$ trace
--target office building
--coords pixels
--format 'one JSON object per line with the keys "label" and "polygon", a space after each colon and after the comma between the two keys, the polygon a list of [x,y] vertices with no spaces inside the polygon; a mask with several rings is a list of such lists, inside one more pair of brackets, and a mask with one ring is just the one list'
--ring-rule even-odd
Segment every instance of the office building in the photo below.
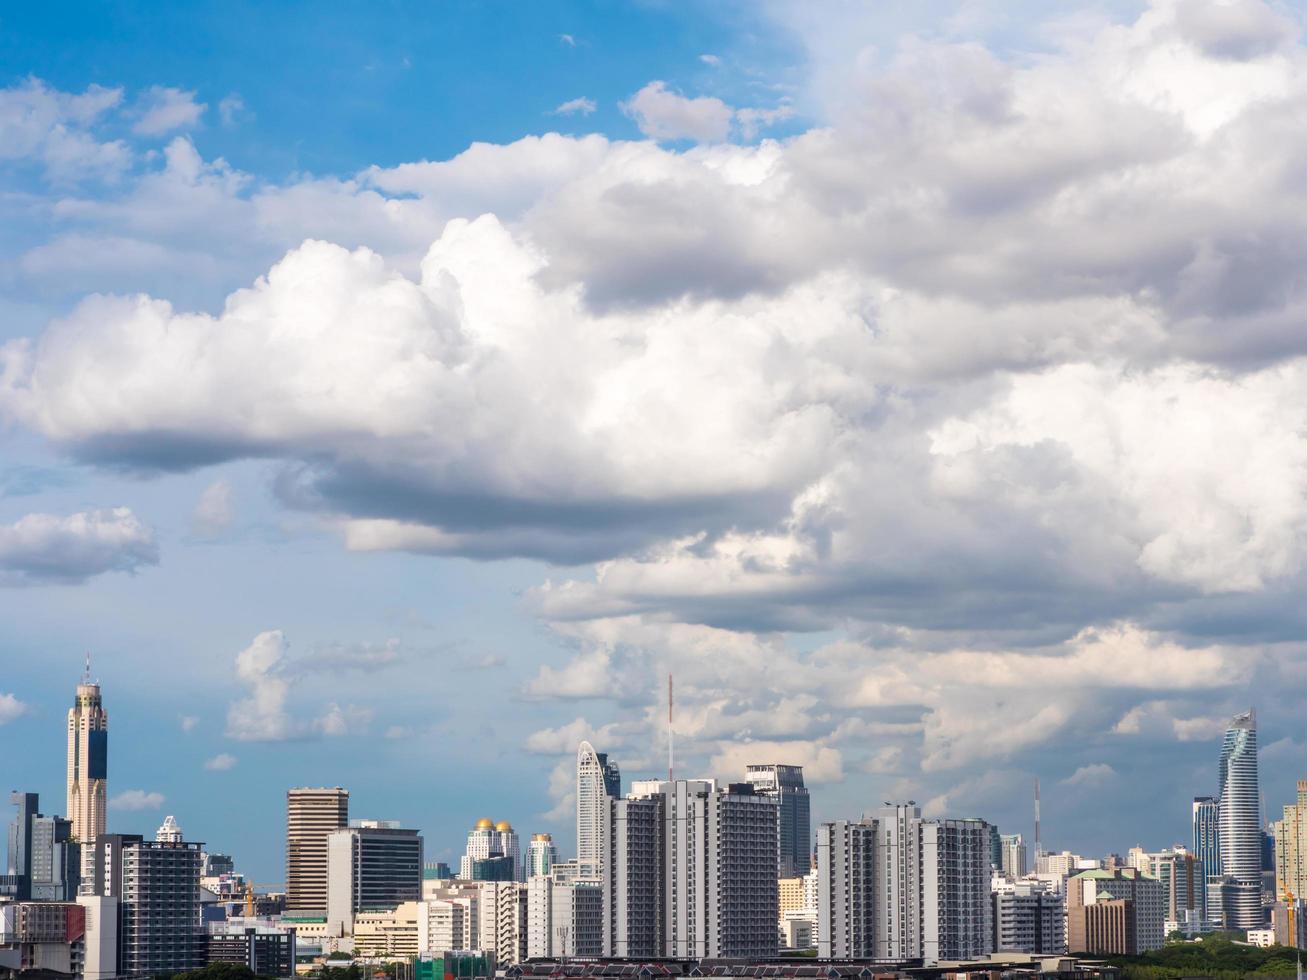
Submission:
{"label": "office building", "polygon": [[71,821],[57,816],[46,816],[39,813],[39,794],[14,792],[10,797],[18,812],[9,827],[8,842],[8,872],[12,885],[10,897],[15,901],[72,902],[76,899],[81,873],[80,845],[73,839]]}
{"label": "office building", "polygon": [[779,826],[778,878],[800,877],[808,873],[811,868],[812,840],[809,793],[804,784],[802,766],[768,764],[747,766],[746,780],[760,793],[774,798],[778,802]]}
{"label": "office building", "polygon": [[1192,805],[1192,825],[1193,851],[1197,860],[1202,866],[1207,876],[1219,876],[1222,872],[1220,853],[1220,836],[1219,803],[1215,797],[1194,797]]}
{"label": "office building", "polygon": [[201,843],[147,841],[136,835],[103,834],[96,839],[88,862],[90,873],[86,886],[93,895],[117,901],[117,969],[125,976],[173,974],[203,967],[206,955],[206,938],[201,926]]}
{"label": "office building", "polygon": [[290,978],[295,976],[296,948],[296,934],[294,928],[284,929],[264,924],[248,924],[241,919],[230,923],[216,923],[211,926],[207,938],[207,960],[209,964],[224,963],[247,966],[257,977]]}
{"label": "office building", "polygon": [[357,820],[345,829],[332,832],[327,839],[328,875],[327,904],[328,935],[352,935],[354,918],[359,912],[394,908],[405,902],[416,902],[422,899],[423,841],[417,830],[400,828],[394,821]]}
{"label": "office building", "polygon": [[1164,901],[1161,883],[1157,879],[1132,869],[1085,871],[1069,880],[1067,886],[1067,941],[1070,952],[1097,955],[1136,955],[1162,947],[1164,940]]}
{"label": "office building", "polygon": [[817,830],[817,955],[824,959],[851,959],[872,958],[876,956],[877,887],[878,823],[871,818],[856,822],[836,821],[820,825]]}
{"label": "office building", "polygon": [[1172,849],[1147,855],[1147,867],[1141,870],[1157,879],[1161,884],[1164,907],[1164,918],[1168,921],[1181,922],[1205,918],[1206,902],[1206,877],[1195,855],[1187,849],[1178,846]]}
{"label": "office building", "polygon": [[472,861],[470,874],[466,880],[477,882],[505,882],[515,880],[514,868],[512,859],[505,855],[495,855],[488,858],[480,858]]}
{"label": "office building", "polygon": [[90,857],[89,845],[105,831],[107,779],[108,720],[102,702],[100,685],[91,681],[88,656],[86,671],[76,689],[75,702],[67,717],[67,817],[71,822],[71,836],[83,846],[83,859]]}
{"label": "office building", "polygon": [[1226,880],[1222,889],[1222,908],[1225,927],[1233,929],[1259,928],[1265,920],[1261,902],[1262,846],[1255,711],[1251,710],[1232,719],[1224,737],[1219,765],[1219,844],[1222,875]]}
{"label": "office building", "polygon": [[234,859],[229,855],[216,853],[203,853],[202,858],[202,877],[219,877],[223,875],[232,875],[235,871]]}
{"label": "office building", "polygon": [[550,875],[553,868],[558,861],[558,852],[549,833],[538,833],[533,835],[528,847],[526,878],[543,875]]}
{"label": "office building", "polygon": [[1307,899],[1307,780],[1298,780],[1296,786],[1296,803],[1283,806],[1283,817],[1273,823],[1273,834],[1275,846],[1274,869],[1280,893],[1284,894],[1286,889],[1296,897]]}
{"label": "office building", "polygon": [[286,909],[289,914],[300,916],[326,914],[328,882],[327,842],[329,835],[348,826],[348,791],[339,787],[329,788],[294,788],[287,792],[287,858]]}
{"label": "office building", "polygon": [[577,829],[577,860],[581,875],[597,878],[602,877],[604,853],[607,849],[602,835],[610,800],[621,796],[620,774],[617,764],[609,761],[606,754],[597,752],[589,742],[583,740],[578,747],[576,779]]}
{"label": "office building", "polygon": [[408,958],[415,957],[419,951],[419,922],[423,909],[423,902],[410,901],[388,908],[365,909],[357,913],[354,919],[352,939],[355,954],[364,957],[393,957]]}
{"label": "office building", "polygon": [[528,917],[527,957],[598,957],[603,955],[603,889],[601,883],[592,881],[562,883],[546,876],[532,876],[527,883]]}
{"label": "office building", "polygon": [[1021,834],[1000,835],[1001,852],[1000,861],[1000,869],[1003,874],[1015,879],[1025,877],[1028,871],[1027,862],[1027,849]]}
{"label": "office building", "polygon": [[1018,952],[1045,954],[1065,953],[1067,949],[1063,898],[1050,882],[1034,878],[1011,879],[997,875],[992,882],[991,911],[992,928],[991,949],[995,953]]}

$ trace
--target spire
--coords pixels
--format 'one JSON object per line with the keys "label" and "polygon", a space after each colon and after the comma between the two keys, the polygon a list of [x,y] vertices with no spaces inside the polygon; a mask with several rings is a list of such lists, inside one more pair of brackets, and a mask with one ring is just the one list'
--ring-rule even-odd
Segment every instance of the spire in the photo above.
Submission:
{"label": "spire", "polygon": [[88,650],[85,657],[85,667],[82,682],[85,686],[91,684],[91,658]]}

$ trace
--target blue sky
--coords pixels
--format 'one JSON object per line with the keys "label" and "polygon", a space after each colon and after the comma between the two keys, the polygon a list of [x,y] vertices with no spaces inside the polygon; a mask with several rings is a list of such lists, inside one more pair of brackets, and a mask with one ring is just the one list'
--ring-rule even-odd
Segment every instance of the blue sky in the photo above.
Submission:
{"label": "blue sky", "polygon": [[891,797],[1029,832],[1033,778],[1042,779],[1047,842],[1094,853],[1183,839],[1191,795],[1212,792],[1223,719],[1255,702],[1261,714],[1267,808],[1289,799],[1303,758],[1295,715],[1307,676],[1300,597],[1307,537],[1301,210],[1290,121],[1307,100],[1299,8],[1250,0],[1075,4],[504,3],[51,5],[8,8],[0,16],[0,717],[7,781],[62,809],[63,715],[88,650],[111,713],[111,796],[134,789],[163,799],[111,808],[112,830],[151,831],[167,813],[263,883],[282,876],[283,791],[294,784],[346,784],[356,813],[422,827],[431,858],[453,859],[473,821],[484,814],[571,844],[570,757],[585,736],[637,776],[662,767],[661,697],[667,669],[677,673],[684,769],[730,777],[748,762],[800,762],[808,768],[816,818],[846,817]]}

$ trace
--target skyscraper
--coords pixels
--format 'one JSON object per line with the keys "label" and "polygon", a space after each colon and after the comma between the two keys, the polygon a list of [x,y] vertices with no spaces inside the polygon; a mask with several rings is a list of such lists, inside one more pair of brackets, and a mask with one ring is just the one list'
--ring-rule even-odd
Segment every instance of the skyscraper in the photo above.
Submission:
{"label": "skyscraper", "polygon": [[598,753],[588,741],[582,741],[578,749],[576,802],[577,806],[577,860],[581,875],[597,877],[602,876],[603,856],[606,849],[603,839],[603,829],[610,799],[620,796],[620,773],[615,762],[610,763],[605,753]]}
{"label": "skyscraper", "polygon": [[1297,802],[1283,807],[1283,818],[1274,824],[1275,857],[1275,869],[1277,881],[1282,892],[1286,888],[1299,898],[1307,898],[1307,780],[1298,780],[1297,785]]}
{"label": "skyscraper", "polygon": [[403,903],[419,901],[422,896],[423,841],[417,830],[400,828],[396,821],[356,820],[349,827],[331,832],[327,838],[327,856],[328,876],[326,909],[329,935],[353,935],[354,916],[361,911],[393,908]]}
{"label": "skyscraper", "polygon": [[183,832],[173,815],[169,814],[165,818],[163,823],[156,832],[155,840],[159,842],[181,842],[184,838]]}
{"label": "skyscraper", "polygon": [[293,788],[287,792],[287,856],[286,909],[291,912],[325,914],[327,907],[328,871],[327,842],[329,835],[348,826],[348,791],[339,787],[329,788]]}
{"label": "skyscraper", "polygon": [[[75,703],[68,713],[67,748],[67,817],[72,823],[72,836],[87,846],[105,831],[107,779],[107,713],[103,710],[100,685],[91,681],[88,656],[86,670],[76,690]],[[85,846],[82,853],[89,858],[90,848]]]}
{"label": "skyscraper", "polygon": [[775,798],[779,805],[779,831],[778,874],[780,878],[800,877],[808,873],[811,867],[812,844],[809,794],[804,784],[802,766],[767,764],[747,766],[746,777],[758,792]]}
{"label": "skyscraper", "polygon": [[489,818],[480,818],[468,835],[465,853],[460,860],[459,877],[464,880],[473,880],[473,869],[476,862],[503,856],[502,839],[496,828],[495,822]]}
{"label": "skyscraper", "polygon": [[1261,927],[1264,917],[1260,899],[1262,868],[1260,807],[1255,712],[1251,709],[1232,720],[1225,734],[1219,764],[1219,842],[1222,871],[1228,885],[1222,890],[1225,928],[1244,929]]}
{"label": "skyscraper", "polygon": [[1192,807],[1193,847],[1195,857],[1202,866],[1204,874],[1208,876],[1218,876],[1222,873],[1219,830],[1220,825],[1218,800],[1213,797],[1194,797]]}
{"label": "skyscraper", "polygon": [[554,865],[558,860],[557,850],[549,833],[538,833],[533,835],[528,847],[528,853],[526,874],[528,878],[538,876],[549,875]]}
{"label": "skyscraper", "polygon": [[876,955],[875,935],[877,884],[877,821],[865,818],[859,822],[837,821],[820,825],[817,831],[817,869],[818,955],[823,958],[850,959],[871,958]]}
{"label": "skyscraper", "polygon": [[1014,878],[1024,877],[1027,873],[1027,851],[1023,836],[1019,834],[1000,834],[1001,849],[1000,870],[1004,874]]}
{"label": "skyscraper", "polygon": [[61,817],[40,815],[38,794],[14,792],[10,800],[18,806],[18,813],[9,828],[8,873],[14,880],[13,898],[18,901],[62,902],[73,901],[77,895],[81,874],[80,845],[71,839],[71,822]]}

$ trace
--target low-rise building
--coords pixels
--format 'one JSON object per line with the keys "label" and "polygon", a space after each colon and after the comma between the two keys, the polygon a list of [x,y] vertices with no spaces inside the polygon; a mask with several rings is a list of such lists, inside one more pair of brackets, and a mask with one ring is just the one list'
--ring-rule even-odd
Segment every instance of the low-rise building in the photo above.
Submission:
{"label": "low-rise building", "polygon": [[1162,947],[1164,940],[1164,900],[1161,882],[1132,868],[1120,868],[1110,871],[1100,870],[1083,872],[1068,880],[1067,901],[1067,938],[1070,952],[1096,955],[1136,955]]}

